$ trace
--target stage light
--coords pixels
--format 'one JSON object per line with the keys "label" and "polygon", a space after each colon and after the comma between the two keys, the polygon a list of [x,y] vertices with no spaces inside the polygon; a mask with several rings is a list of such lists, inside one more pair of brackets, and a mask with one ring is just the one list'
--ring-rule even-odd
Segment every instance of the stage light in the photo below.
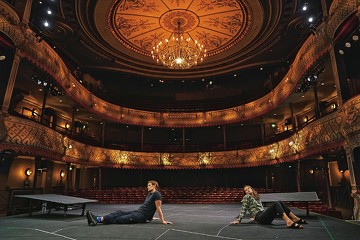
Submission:
{"label": "stage light", "polygon": [[308,8],[308,3],[304,3],[303,7],[302,8],[303,11],[306,11]]}

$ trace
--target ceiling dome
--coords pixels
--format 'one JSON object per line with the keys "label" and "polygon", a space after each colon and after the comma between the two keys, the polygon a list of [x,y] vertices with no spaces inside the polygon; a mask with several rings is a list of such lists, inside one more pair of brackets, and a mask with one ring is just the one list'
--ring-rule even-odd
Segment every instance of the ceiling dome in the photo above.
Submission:
{"label": "ceiling dome", "polygon": [[[82,27],[90,39],[95,42],[100,49],[95,48],[91,51],[106,51],[106,56],[112,59],[122,71],[156,78],[169,79],[182,79],[198,78],[223,74],[241,69],[257,66],[252,59],[257,56],[261,55],[261,52],[272,47],[278,41],[274,41],[276,29],[281,27],[278,22],[281,17],[281,8],[284,6],[276,1],[274,3],[255,0],[250,1],[240,0],[214,1],[208,0],[196,1],[180,0],[176,1],[172,0],[156,1],[151,0],[129,1],[122,0],[118,1],[103,0],[92,6],[79,4],[78,12],[81,19]],[[185,36],[198,41],[206,47],[208,56],[205,61],[193,68],[185,71],[172,70],[156,63],[151,56],[151,51],[156,44],[162,40],[169,38],[177,27],[179,22]]]}

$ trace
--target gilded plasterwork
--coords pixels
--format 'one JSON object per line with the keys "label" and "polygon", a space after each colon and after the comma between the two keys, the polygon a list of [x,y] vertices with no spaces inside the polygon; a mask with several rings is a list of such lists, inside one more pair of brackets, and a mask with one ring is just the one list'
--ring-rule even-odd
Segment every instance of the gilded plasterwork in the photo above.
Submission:
{"label": "gilded plasterwork", "polygon": [[[13,42],[18,42],[19,39],[26,39],[26,43],[19,47],[20,54],[42,70],[54,78],[70,97],[75,101],[82,105],[90,111],[103,116],[108,119],[126,124],[130,124],[165,127],[187,127],[208,126],[238,122],[247,120],[261,115],[273,109],[287,98],[293,91],[297,83],[310,68],[332,47],[331,42],[329,37],[333,35],[335,30],[334,26],[339,26],[348,16],[352,12],[357,11],[357,8],[360,4],[353,1],[343,1],[344,5],[339,5],[333,15],[329,16],[329,24],[323,26],[316,34],[309,37],[299,51],[289,71],[284,78],[273,91],[260,99],[241,105],[231,108],[208,112],[176,113],[163,113],[137,110],[115,105],[94,96],[71,75],[69,70],[53,48],[46,44],[44,41],[38,42],[33,32],[28,28],[24,33],[21,26],[17,25],[15,26],[10,24],[3,15],[0,15],[0,30],[15,38]],[[144,41],[141,47],[149,47],[151,43]],[[135,41],[139,39],[131,38]]]}
{"label": "gilded plasterwork", "polygon": [[213,1],[208,0],[196,1],[154,1],[150,0],[130,1],[121,0],[115,2],[108,15],[111,31],[115,38],[126,47],[144,55],[151,55],[152,47],[162,40],[171,38],[174,31],[180,29],[185,33],[184,37],[198,40],[207,50],[209,56],[223,51],[228,48],[230,44],[237,42],[246,36],[251,28],[253,16],[248,3],[244,0],[235,0]]}
{"label": "gilded plasterwork", "polygon": [[35,149],[39,149],[52,152],[55,152],[59,154],[63,154],[64,150],[63,139],[62,135],[50,129],[31,121],[11,116],[5,118],[5,123],[7,134],[3,141],[3,143],[30,147]]}
{"label": "gilded plasterwork", "polygon": [[52,130],[31,121],[11,116],[4,119],[6,131],[9,133],[3,141],[8,146],[13,146],[18,150],[17,146],[26,147],[33,150],[38,155],[38,149],[63,154],[63,161],[69,161],[80,164],[101,166],[118,167],[137,167],[141,168],[152,167],[171,167],[175,168],[180,167],[198,168],[215,167],[230,167],[257,166],[273,164],[295,160],[315,154],[320,154],[328,151],[334,147],[344,146],[346,139],[358,139],[360,126],[359,122],[360,114],[359,110],[360,106],[360,96],[357,96],[346,103],[343,108],[324,117],[312,122],[289,138],[269,145],[251,149],[217,152],[183,153],[155,153],[133,152],[108,149],[90,146],[72,140]]}
{"label": "gilded plasterwork", "polygon": [[7,134],[7,130],[5,124],[5,119],[4,115],[0,110],[0,143],[1,141],[5,136]]}

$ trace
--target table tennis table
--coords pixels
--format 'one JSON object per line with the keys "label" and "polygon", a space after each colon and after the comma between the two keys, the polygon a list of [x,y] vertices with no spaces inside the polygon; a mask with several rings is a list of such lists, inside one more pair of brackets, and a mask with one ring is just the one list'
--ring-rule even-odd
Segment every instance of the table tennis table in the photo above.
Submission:
{"label": "table tennis table", "polygon": [[266,193],[260,194],[261,201],[264,203],[269,202],[283,201],[286,202],[305,202],[306,206],[306,216],[309,216],[309,202],[316,202],[320,201],[316,192],[292,192],[288,193]]}
{"label": "table tennis table", "polygon": [[70,206],[74,206],[75,207],[81,205],[82,212],[81,215],[84,215],[85,210],[86,206],[86,203],[91,203],[98,202],[97,200],[74,197],[56,194],[31,194],[29,195],[15,195],[15,197],[30,199],[29,214],[30,215],[32,215],[32,201],[35,200],[43,202],[43,210],[44,212],[44,208],[49,215],[50,213],[52,208],[63,207],[64,211],[64,216],[66,216],[67,212],[68,211]]}

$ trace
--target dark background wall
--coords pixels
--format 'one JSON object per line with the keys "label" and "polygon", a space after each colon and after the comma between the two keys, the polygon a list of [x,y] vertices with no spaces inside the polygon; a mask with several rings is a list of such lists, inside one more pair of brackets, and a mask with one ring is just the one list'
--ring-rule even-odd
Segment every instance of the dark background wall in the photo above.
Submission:
{"label": "dark background wall", "polygon": [[102,169],[102,183],[104,187],[124,187],[146,186],[147,180],[157,180],[161,186],[171,187],[184,186],[211,186],[234,187],[242,187],[246,184],[249,184],[255,187],[264,188],[266,187],[266,178],[269,177],[269,170],[265,167],[260,167],[256,168],[226,169],[208,169],[186,170],[142,170],[120,169]]}

